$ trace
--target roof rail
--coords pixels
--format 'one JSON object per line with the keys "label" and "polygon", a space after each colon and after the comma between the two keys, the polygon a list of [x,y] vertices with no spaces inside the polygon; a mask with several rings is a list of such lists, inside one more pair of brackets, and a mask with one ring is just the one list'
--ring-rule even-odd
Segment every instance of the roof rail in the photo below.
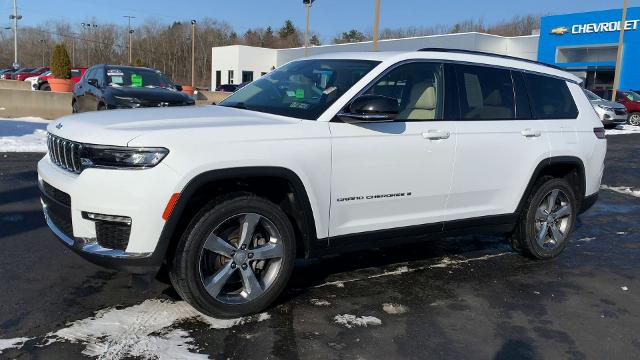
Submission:
{"label": "roof rail", "polygon": [[468,54],[488,56],[506,59],[521,61],[548,67],[553,68],[559,70],[566,71],[566,70],[557,66],[533,60],[506,55],[499,54],[480,51],[463,49],[443,48],[422,48],[417,51],[442,52]]}

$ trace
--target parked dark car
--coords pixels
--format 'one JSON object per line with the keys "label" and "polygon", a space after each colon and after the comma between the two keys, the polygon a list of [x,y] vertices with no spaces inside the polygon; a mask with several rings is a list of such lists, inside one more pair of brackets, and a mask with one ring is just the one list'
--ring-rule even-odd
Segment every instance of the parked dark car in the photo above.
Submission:
{"label": "parked dark car", "polygon": [[11,75],[17,71],[14,69],[6,69],[0,76],[1,78],[5,80],[9,80],[11,79]]}
{"label": "parked dark car", "polygon": [[239,85],[235,84],[224,84],[217,87],[216,87],[215,91],[222,92],[234,92],[238,89]]}
{"label": "parked dark car", "polygon": [[160,71],[148,68],[112,65],[102,65],[91,66],[80,81],[75,85],[72,102],[73,112],[81,112],[97,110],[118,109],[125,109],[151,107],[184,106],[194,105],[195,101],[187,95],[179,91],[179,86],[174,85],[170,79]]}
{"label": "parked dark car", "polygon": [[36,68],[26,71],[28,70],[17,72],[12,75],[12,79],[20,81],[24,81],[26,79],[30,77],[37,76],[42,74],[49,70],[49,67],[38,67],[40,68]]}

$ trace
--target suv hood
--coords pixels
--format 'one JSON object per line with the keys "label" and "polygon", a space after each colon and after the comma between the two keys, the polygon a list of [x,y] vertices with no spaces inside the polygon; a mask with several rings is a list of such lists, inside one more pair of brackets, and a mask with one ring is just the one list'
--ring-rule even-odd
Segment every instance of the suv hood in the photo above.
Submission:
{"label": "suv hood", "polygon": [[[299,123],[301,120],[257,112],[219,106],[194,107],[174,107],[99,111],[66,116],[52,122],[47,128],[48,132],[66,139],[84,143],[123,146],[127,146],[130,141],[139,136],[163,131],[169,137],[176,132],[196,132],[205,130],[293,124]],[[164,144],[155,144],[152,146],[161,146]]]}
{"label": "suv hood", "polygon": [[625,109],[625,106],[619,103],[606,100],[603,99],[599,100],[590,100],[590,101],[593,106],[600,105],[606,106],[609,107],[616,109]]}

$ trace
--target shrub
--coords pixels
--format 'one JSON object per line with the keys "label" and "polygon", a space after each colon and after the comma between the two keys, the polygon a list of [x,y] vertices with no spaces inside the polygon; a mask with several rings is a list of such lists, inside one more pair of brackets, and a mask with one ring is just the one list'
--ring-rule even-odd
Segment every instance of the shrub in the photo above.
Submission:
{"label": "shrub", "polygon": [[70,79],[71,75],[71,64],[68,52],[63,44],[56,44],[52,52],[50,63],[51,68],[53,76],[58,79]]}

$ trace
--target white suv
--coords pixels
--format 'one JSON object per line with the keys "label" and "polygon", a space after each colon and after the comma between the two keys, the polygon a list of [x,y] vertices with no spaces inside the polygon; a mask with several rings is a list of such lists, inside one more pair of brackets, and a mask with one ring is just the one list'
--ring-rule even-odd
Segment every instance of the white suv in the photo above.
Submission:
{"label": "white suv", "polygon": [[459,50],[427,49],[408,53],[340,53],[292,61],[246,86],[216,106],[193,108],[166,108],[87,113],[60,119],[49,125],[49,152],[38,164],[39,182],[47,224],[65,244],[92,262],[142,275],[166,269],[177,292],[203,313],[228,317],[261,311],[276,299],[286,285],[296,258],[406,243],[445,235],[484,232],[506,234],[515,249],[537,259],[555,258],[567,244],[578,214],[596,202],[606,149],[604,130],[575,76],[546,65],[520,59]]}

